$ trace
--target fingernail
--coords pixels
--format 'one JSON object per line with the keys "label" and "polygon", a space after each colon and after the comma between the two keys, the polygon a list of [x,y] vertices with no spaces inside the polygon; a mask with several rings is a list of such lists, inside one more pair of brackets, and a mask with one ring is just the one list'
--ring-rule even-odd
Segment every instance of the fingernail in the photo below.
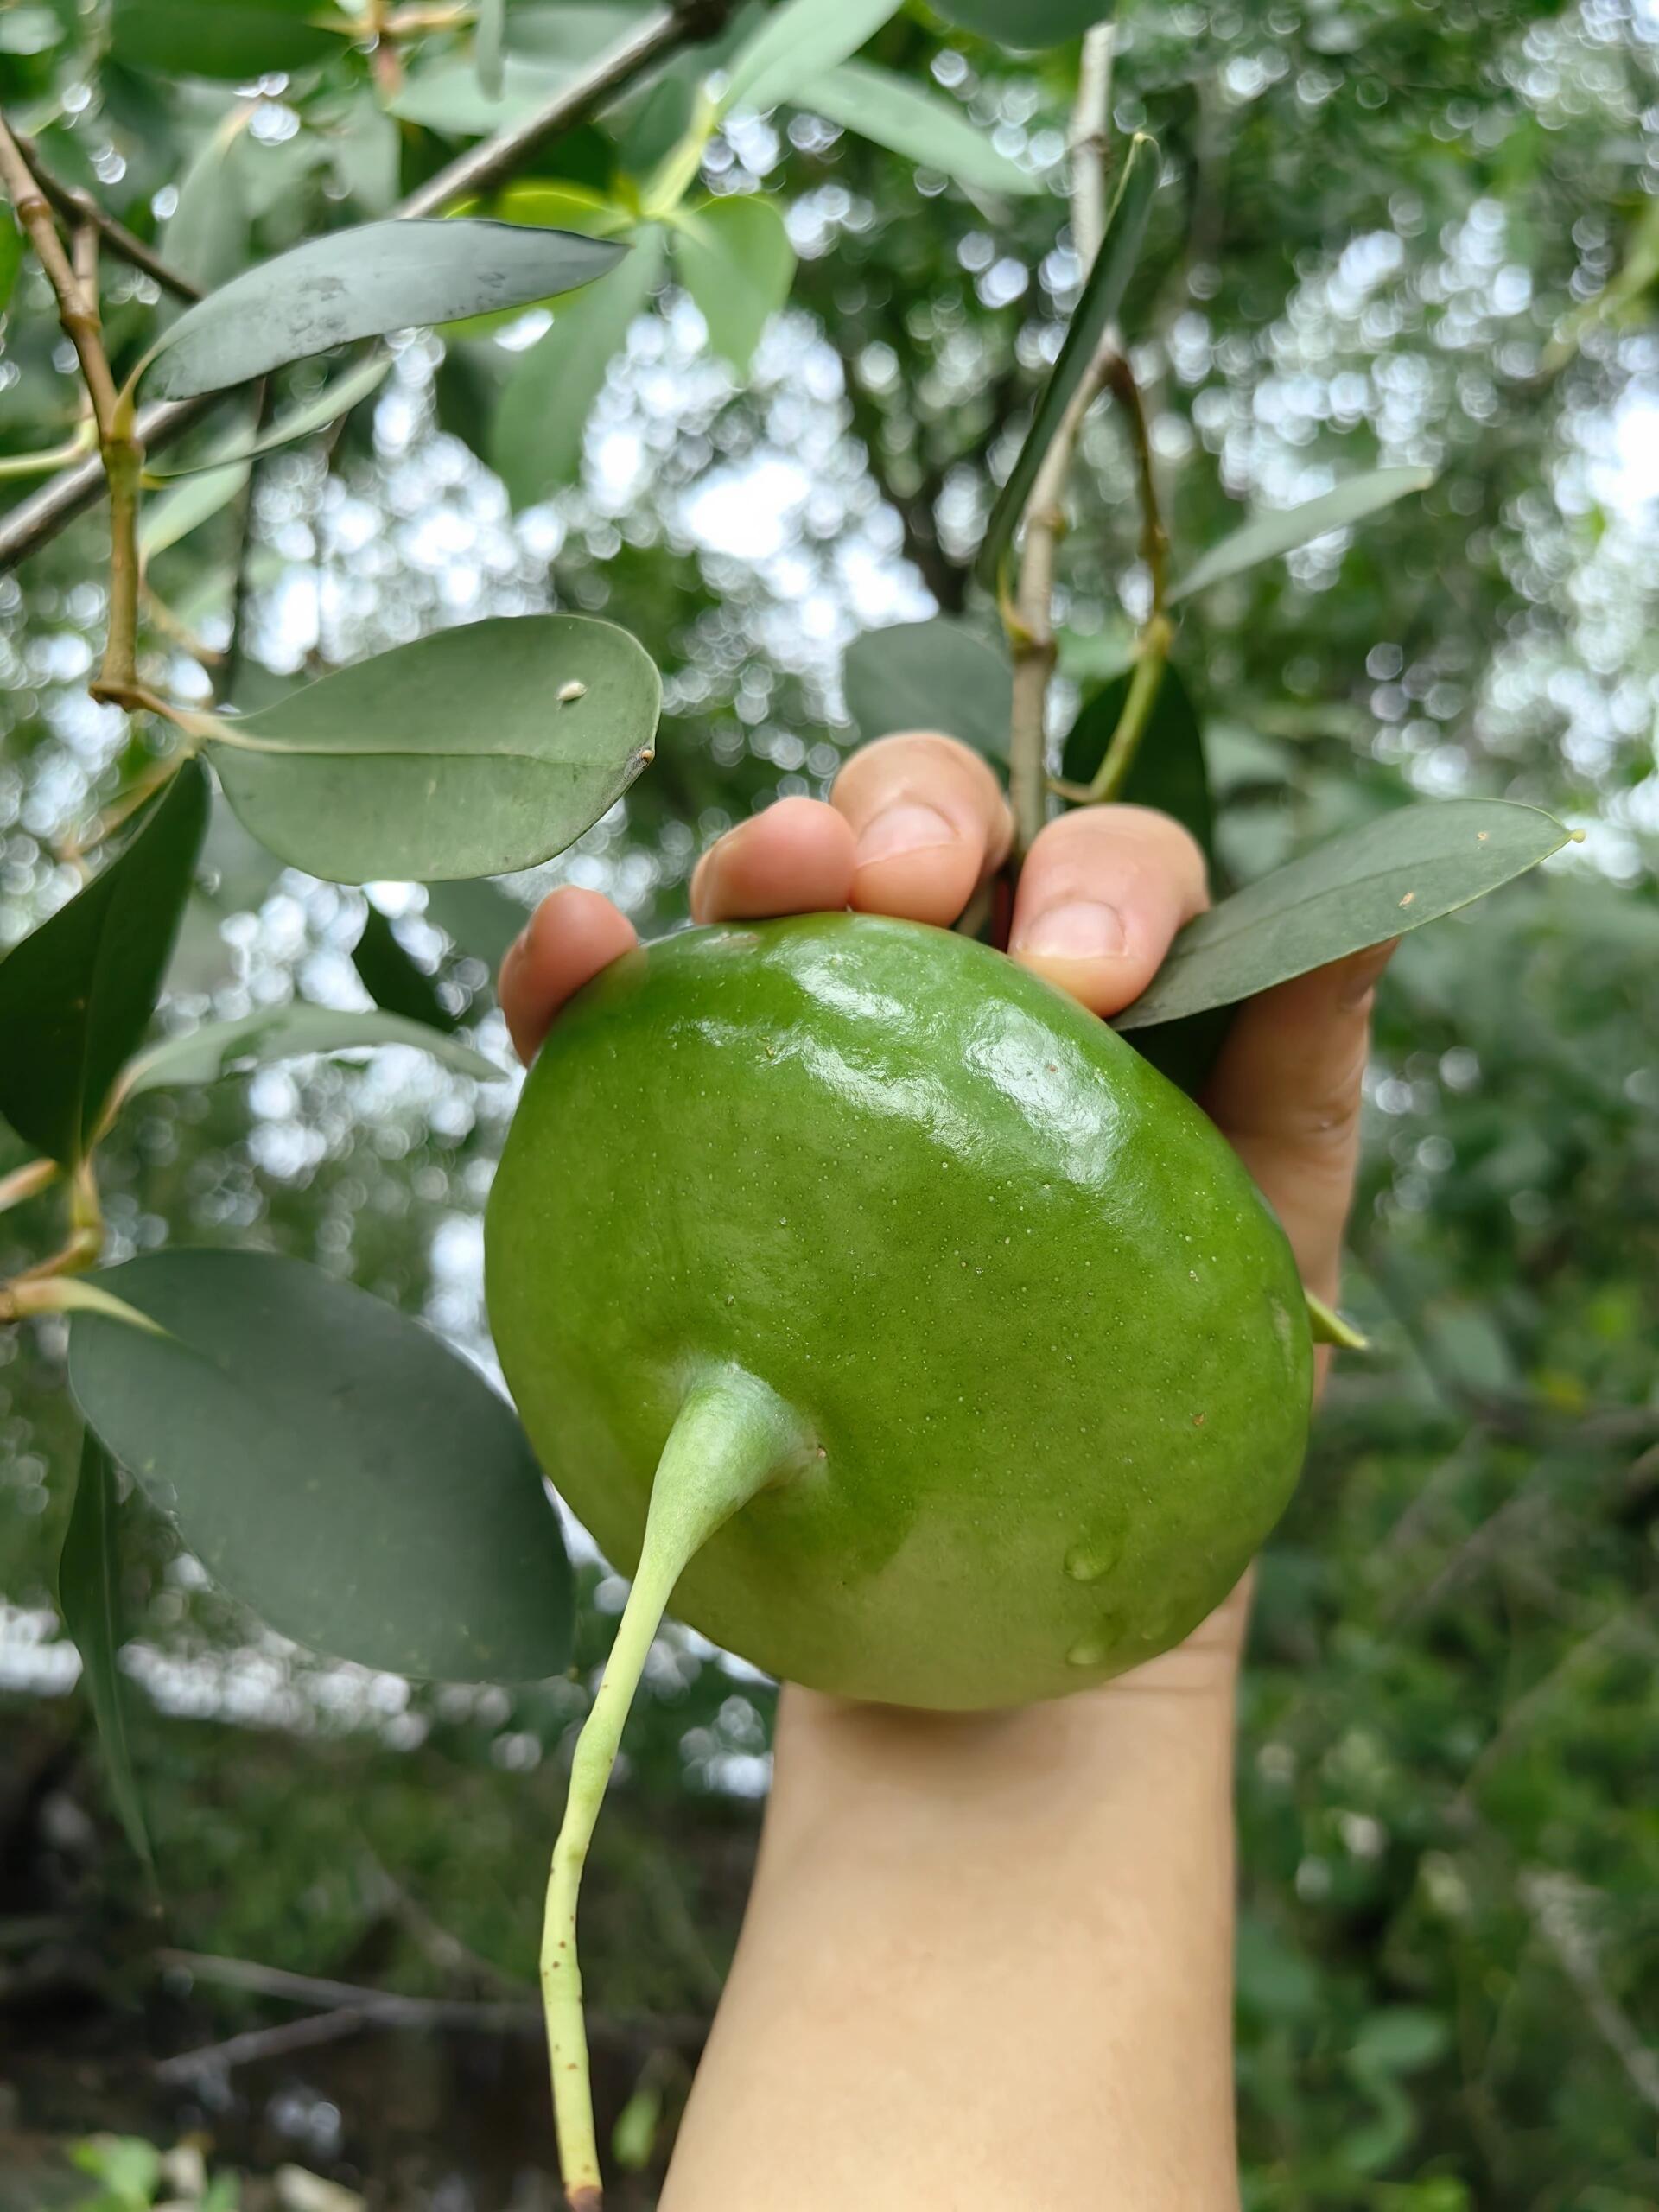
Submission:
{"label": "fingernail", "polygon": [[1055,958],[1089,959],[1122,953],[1127,940],[1122,916],[1116,908],[1101,902],[1077,900],[1064,903],[1035,916],[1018,934],[1011,949],[1014,952]]}
{"label": "fingernail", "polygon": [[959,835],[949,819],[931,805],[905,802],[889,807],[874,817],[859,836],[855,851],[855,866],[893,860],[915,852],[957,843]]}

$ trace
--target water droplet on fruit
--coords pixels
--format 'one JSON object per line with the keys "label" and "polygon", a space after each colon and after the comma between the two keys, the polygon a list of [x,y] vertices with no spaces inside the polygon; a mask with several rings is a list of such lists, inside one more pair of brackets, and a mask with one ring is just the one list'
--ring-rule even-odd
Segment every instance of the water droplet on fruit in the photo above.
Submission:
{"label": "water droplet on fruit", "polygon": [[1067,1663],[1078,1668],[1095,1668],[1104,1662],[1109,1655],[1109,1647],[1103,1637],[1085,1637],[1074,1643],[1066,1654]]}
{"label": "water droplet on fruit", "polygon": [[1073,1580],[1084,1583],[1096,1581],[1109,1572],[1120,1555],[1120,1546],[1109,1538],[1091,1542],[1079,1542],[1070,1548],[1064,1557],[1065,1572]]}

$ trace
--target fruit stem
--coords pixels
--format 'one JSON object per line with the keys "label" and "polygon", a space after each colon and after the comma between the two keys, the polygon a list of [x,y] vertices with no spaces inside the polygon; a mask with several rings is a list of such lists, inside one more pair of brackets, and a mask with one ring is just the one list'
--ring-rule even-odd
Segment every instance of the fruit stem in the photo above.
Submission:
{"label": "fruit stem", "polygon": [[594,1700],[576,1745],[563,1820],[551,1859],[542,1946],[541,1974],[562,2179],[572,2212],[599,2212],[602,2200],[576,1940],[577,1902],[583,1866],[627,1716],[657,1630],[680,1574],[698,1549],[731,1516],[800,1459],[803,1437],[798,1417],[763,1383],[740,1369],[728,1367],[699,1376],[681,1406],[655,1473],[638,1568]]}

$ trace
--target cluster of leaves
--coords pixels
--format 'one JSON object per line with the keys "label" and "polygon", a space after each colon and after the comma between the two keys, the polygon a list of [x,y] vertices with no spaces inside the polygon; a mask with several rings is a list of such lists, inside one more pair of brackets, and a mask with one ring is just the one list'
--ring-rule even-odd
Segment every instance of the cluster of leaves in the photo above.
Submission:
{"label": "cluster of leaves", "polygon": [[[1075,37],[1096,11],[977,0],[941,36],[916,10],[741,17],[421,232],[478,239],[499,223],[629,252],[546,311],[446,333],[430,404],[524,507],[552,496],[579,526],[591,411],[627,385],[629,354],[672,334],[683,298],[727,366],[704,429],[682,435],[725,455],[762,449],[779,385],[755,351],[789,291],[842,364],[845,405],[906,550],[952,625],[874,631],[849,655],[847,703],[869,732],[934,721],[1006,752],[1009,663],[971,578],[1014,518],[998,484],[1028,480],[1083,353],[1061,327],[1127,326],[1160,390],[1166,456],[1212,448],[1278,510],[1239,530],[1208,466],[1164,467],[1185,620],[1128,794],[1169,806],[1204,835],[1221,872],[1256,877],[1322,833],[1350,831],[1407,872],[1383,874],[1370,935],[1459,904],[1470,879],[1423,890],[1407,802],[1459,789],[1519,866],[1560,837],[1496,796],[1605,816],[1637,776],[1629,747],[1563,758],[1554,721],[1505,728],[1481,679],[1524,652],[1564,591],[1535,505],[1549,427],[1617,374],[1623,334],[1642,314],[1639,169],[1611,143],[1618,88],[1596,90],[1596,130],[1525,86],[1573,60],[1549,44],[1553,10],[1282,10],[1272,30],[1143,6],[1124,22],[1118,122],[1150,122],[1170,179],[1136,261],[1100,263],[1096,287],[1055,251],[1057,159],[1071,54],[1013,61],[970,35]],[[1643,1065],[1636,976],[1647,940],[1563,887],[1498,937],[1452,928],[1411,946],[1386,1033],[1368,1322],[1390,1363],[1338,1393],[1317,1477],[1265,1579],[1244,1805],[1249,1913],[1240,1960],[1247,2150],[1255,2201],[1452,2207],[1598,2186],[1597,2212],[1645,2201],[1655,2178],[1630,2152],[1639,2087],[1594,2023],[1649,2006],[1652,1868],[1596,1827],[1638,1765],[1651,1198],[1610,1154],[1635,1137],[1625,1084]],[[594,771],[566,815],[549,798],[559,734],[654,671],[620,632],[572,613],[512,616],[364,660],[303,691],[250,664],[245,638],[212,714],[234,737],[200,746],[248,827],[308,876],[432,882],[426,912],[448,950],[435,982],[370,906],[353,957],[379,1013],[305,1004],[229,1013],[193,1028],[175,935],[213,907],[214,839],[200,766],[181,767],[123,853],[0,967],[6,1115],[67,1183],[96,1144],[115,1251],[149,1220],[227,1250],[179,1283],[185,1255],[128,1259],[100,1281],[164,1338],[103,1316],[75,1321],[73,1381],[103,1443],[86,1446],[63,1606],[114,1719],[118,1599],[174,1594],[151,1524],[118,1558],[107,1450],[140,1472],[160,1452],[194,1551],[296,1636],[352,1649],[299,1602],[378,1573],[362,1657],[404,1673],[489,1671],[410,1641],[477,1608],[434,1615],[382,1548],[385,1490],[336,1484],[351,1525],[329,1527],[294,1496],[290,1545],[266,1541],[224,1482],[225,1438],[246,1440],[262,1510],[323,1446],[307,1386],[359,1336],[385,1347],[405,1469],[455,1456],[429,1414],[435,1372],[458,1420],[498,1419],[460,1364],[375,1300],[239,1249],[261,1241],[420,1308],[441,1207],[410,1185],[434,1174],[474,1205],[491,1122],[461,1142],[424,1130],[388,1169],[348,1140],[307,1185],[251,1165],[245,1093],[192,1087],[290,1057],[410,1037],[473,1075],[473,1046],[449,1033],[523,907],[487,885],[592,823],[616,797],[650,734],[636,702],[626,757]],[[8,107],[44,163],[105,200],[221,307],[325,235],[349,255],[450,158],[557,96],[632,18],[626,8],[481,10],[368,44],[358,17],[116,0],[88,53],[77,10],[0,52]],[[669,678],[659,761],[588,849],[647,855],[671,917],[685,842],[741,812],[824,741],[825,703],[785,652],[769,658],[754,579],[702,572],[650,501],[642,529],[567,536],[554,604],[621,617]],[[188,679],[165,610],[220,635],[287,570],[274,514],[242,558],[249,480],[376,481],[367,404],[392,359],[270,368],[269,390],[153,460],[200,468],[149,502],[149,652]],[[327,1929],[293,1904],[371,1815],[326,1789],[257,1910],[238,1903],[252,1796],[189,1854],[211,1750],[155,1823],[205,1936],[302,1968],[350,1953],[361,1908],[338,1898]],[[1512,364],[1492,340],[1495,398],[1464,376],[1423,433],[1384,430],[1389,354],[1414,359],[1427,283],[1396,296],[1396,265],[1421,274],[1444,238],[1440,302],[1457,301],[1454,233],[1494,205],[1546,305]],[[1091,435],[1089,459],[1114,495],[1080,502],[1062,594],[1074,785],[1092,780],[1122,717],[1141,601],[1115,420]],[[724,1818],[690,1777],[754,1757],[757,1694],[684,1651],[674,1697],[643,1718],[628,1834]],[[523,1895],[522,1823],[486,1809],[523,1785],[483,1745],[452,1859],[430,1831],[420,1877],[429,1904],[509,1970],[529,1955],[524,1929],[480,1925],[478,1890]],[[1284,420],[1302,316],[1356,240],[1396,241],[1373,288],[1374,326],[1326,336],[1319,377],[1363,390],[1351,418],[1325,411],[1274,449],[1319,461],[1268,475],[1247,424]],[[21,454],[75,434],[73,385],[56,366],[50,302],[22,270],[7,338],[6,441]],[[105,324],[112,357],[128,372],[169,336],[141,389],[184,393],[191,318],[105,259]],[[523,1554],[537,1635],[556,1639],[555,1532],[514,1435],[501,1428],[503,1524]],[[1318,897],[1349,927],[1346,862],[1288,874],[1255,899],[1264,949]],[[91,540],[32,585],[35,635],[67,635]],[[626,1993],[638,1892],[619,1840],[605,1986]],[[556,1747],[571,1714],[517,1692],[493,1739]],[[49,1337],[20,1402],[37,1408],[66,1493],[73,1433],[41,1402],[59,1375]],[[407,292],[359,332],[494,304]],[[354,1077],[301,1063],[302,1118],[350,1099]],[[1028,273],[1012,300],[973,281],[992,238]],[[12,744],[44,774],[65,739],[21,717]],[[117,798],[157,765],[142,741],[114,759]],[[1526,2128],[1542,2108],[1565,2147],[1548,2169]],[[588,1594],[575,1611],[584,1665],[603,1649]],[[702,1983],[648,1992],[664,2012],[707,2002]],[[440,1729],[428,1785],[468,1764]],[[1348,555],[1330,537],[1403,498]],[[302,1747],[318,1777],[373,1761]],[[1260,961],[1224,976],[1220,998],[1268,979]]]}

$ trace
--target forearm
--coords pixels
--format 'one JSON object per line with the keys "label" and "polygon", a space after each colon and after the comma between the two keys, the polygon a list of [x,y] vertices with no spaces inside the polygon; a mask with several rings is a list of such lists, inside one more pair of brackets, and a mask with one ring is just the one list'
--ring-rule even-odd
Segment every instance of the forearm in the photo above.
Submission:
{"label": "forearm", "polygon": [[1148,2212],[1225,2212],[1236,2204],[1232,2066],[1231,1622],[1109,1688],[1015,1714],[952,1718],[850,1707],[788,1689],[780,1715],[777,1777],[744,1935],[662,2197],[664,2212],[943,2212],[971,2203],[1095,2212],[1105,2202]]}

